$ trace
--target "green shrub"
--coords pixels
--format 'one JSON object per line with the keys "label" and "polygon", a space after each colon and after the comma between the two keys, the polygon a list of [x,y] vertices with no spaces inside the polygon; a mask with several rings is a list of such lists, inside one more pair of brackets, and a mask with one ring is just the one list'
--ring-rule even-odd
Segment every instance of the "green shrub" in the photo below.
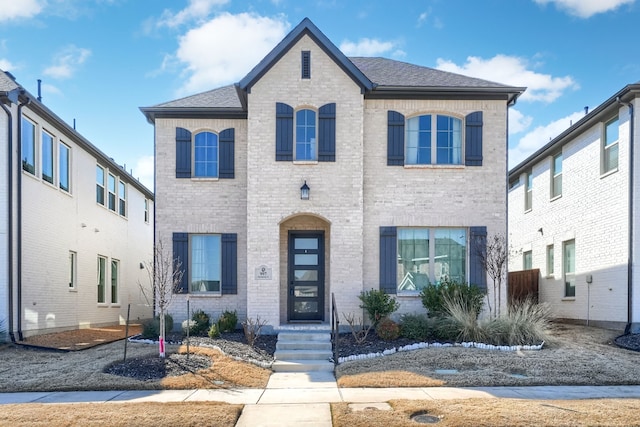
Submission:
{"label": "green shrub", "polygon": [[212,323],[208,331],[208,336],[213,339],[218,338],[220,335],[220,331],[218,326],[216,323]]}
{"label": "green shrub", "polygon": [[[142,334],[143,338],[148,339],[156,340],[160,335],[160,319],[158,315],[157,317],[148,320],[143,323],[143,330]],[[165,335],[169,333],[173,330],[173,319],[171,315],[165,313]]]}
{"label": "green shrub", "polygon": [[386,341],[392,341],[398,339],[400,332],[400,328],[398,324],[394,321],[387,317],[383,317],[377,324],[375,329],[378,336],[382,339]]}
{"label": "green shrub", "polygon": [[365,310],[369,318],[373,323],[375,325],[382,319],[389,316],[399,308],[399,304],[393,297],[381,290],[376,290],[372,289],[370,290],[361,292],[358,298],[360,299],[362,303],[359,307]]}
{"label": "green shrub", "polygon": [[234,309],[234,311],[225,310],[219,318],[217,323],[219,331],[223,333],[227,332],[231,332],[235,331],[238,321],[237,313]]}
{"label": "green shrub", "polygon": [[485,292],[477,286],[464,284],[449,280],[444,280],[437,285],[431,285],[423,288],[420,294],[423,306],[428,310],[429,317],[441,317],[447,314],[445,306],[445,299],[448,298],[452,300],[458,296],[460,297],[460,303],[467,307],[478,316],[482,308],[484,300]]}
{"label": "green shrub", "polygon": [[406,314],[401,317],[400,328],[400,336],[413,340],[427,341],[431,336],[434,328],[433,322],[425,315],[419,314]]}
{"label": "green shrub", "polygon": [[196,323],[195,327],[190,330],[192,335],[202,335],[206,334],[209,328],[210,324],[210,320],[209,316],[203,310],[198,310],[192,313],[192,318]]}

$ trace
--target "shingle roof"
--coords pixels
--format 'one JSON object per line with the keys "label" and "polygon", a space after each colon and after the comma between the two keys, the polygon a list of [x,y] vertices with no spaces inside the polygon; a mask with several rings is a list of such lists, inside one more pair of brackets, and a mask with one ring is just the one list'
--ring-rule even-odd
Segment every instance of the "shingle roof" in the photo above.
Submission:
{"label": "shingle roof", "polygon": [[507,88],[509,86],[480,79],[408,63],[379,57],[350,57],[349,59],[373,82],[378,86],[401,87],[445,87],[458,88],[462,87],[471,88]]}
{"label": "shingle roof", "polygon": [[0,70],[0,92],[8,92],[15,89],[19,88],[18,84],[5,73]]}
{"label": "shingle roof", "polygon": [[229,85],[190,96],[167,102],[156,105],[157,108],[179,108],[183,107],[188,108],[203,108],[207,107],[222,108],[242,108],[242,107],[235,85]]}

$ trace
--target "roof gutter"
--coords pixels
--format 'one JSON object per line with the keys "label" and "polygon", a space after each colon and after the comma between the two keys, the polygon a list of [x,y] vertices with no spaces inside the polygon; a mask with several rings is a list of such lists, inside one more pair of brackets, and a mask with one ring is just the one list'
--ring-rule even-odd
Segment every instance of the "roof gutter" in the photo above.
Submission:
{"label": "roof gutter", "polygon": [[633,293],[633,262],[634,258],[633,253],[634,240],[633,236],[634,212],[634,108],[632,102],[623,102],[618,95],[616,99],[618,104],[626,106],[629,112],[629,176],[628,195],[629,199],[628,232],[628,251],[627,274],[627,287],[628,297],[627,305],[628,315],[627,324],[625,328],[625,334],[631,333],[633,321],[632,309],[633,309],[632,299]]}
{"label": "roof gutter", "polygon": [[506,100],[508,106],[515,105],[517,98],[527,89],[524,87],[461,87],[439,86],[424,87],[412,86],[389,86],[379,85],[365,94],[365,98],[372,99],[388,99],[392,98],[413,99],[421,99],[427,96],[432,99],[479,99]]}

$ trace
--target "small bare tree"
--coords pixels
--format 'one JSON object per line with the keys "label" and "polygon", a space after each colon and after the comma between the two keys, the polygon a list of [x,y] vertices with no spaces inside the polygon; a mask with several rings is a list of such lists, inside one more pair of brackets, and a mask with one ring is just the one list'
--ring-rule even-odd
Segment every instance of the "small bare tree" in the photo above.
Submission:
{"label": "small bare tree", "polygon": [[173,258],[172,253],[164,248],[162,240],[154,244],[153,261],[148,261],[143,263],[149,278],[150,287],[146,286],[139,282],[138,284],[142,294],[149,305],[154,306],[154,302],[159,315],[159,357],[165,358],[165,316],[172,301],[175,294],[181,291],[180,286],[184,272],[181,261]]}
{"label": "small bare tree", "polygon": [[482,267],[491,278],[493,282],[493,305],[496,311],[493,311],[489,297],[487,296],[490,314],[494,317],[500,316],[500,309],[502,301],[502,286],[507,268],[508,256],[508,250],[505,235],[495,234],[497,235],[487,236],[486,241],[481,242],[479,241],[475,242],[475,250]]}

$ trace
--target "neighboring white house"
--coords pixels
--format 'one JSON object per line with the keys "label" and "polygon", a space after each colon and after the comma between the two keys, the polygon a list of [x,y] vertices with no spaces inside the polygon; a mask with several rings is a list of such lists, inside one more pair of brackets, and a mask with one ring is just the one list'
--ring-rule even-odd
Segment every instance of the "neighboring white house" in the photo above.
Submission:
{"label": "neighboring white house", "polygon": [[509,86],[383,58],[347,58],[310,20],[305,19],[238,83],[140,110],[155,127],[156,184],[156,240],[172,243],[174,252],[184,268],[182,295],[177,295],[171,310],[177,322],[186,318],[186,297],[193,311],[200,308],[215,318],[224,310],[237,310],[239,318],[261,318],[275,331],[296,322],[330,322],[331,294],[335,295],[338,312],[361,315],[359,294],[374,287],[396,295],[403,312],[424,311],[418,294],[421,288],[445,277],[486,287],[486,275],[479,264],[474,247],[488,235],[506,234],[507,110],[525,89]]}
{"label": "neighboring white house", "polygon": [[636,83],[625,87],[596,108],[509,172],[509,242],[512,253],[509,263],[509,271],[536,268],[540,269],[539,300],[550,304],[556,317],[596,325],[637,331],[640,325],[640,247],[638,213],[640,198],[640,164],[633,148],[638,137],[638,118],[634,112],[640,96],[640,84]]}
{"label": "neighboring white house", "polygon": [[0,319],[13,341],[32,335],[84,327],[124,323],[130,303],[132,320],[151,318],[152,310],[141,297],[138,282],[149,281],[141,263],[151,260],[153,249],[153,194],[115,162],[84,138],[14,80],[13,76],[0,70],[0,216]]}

